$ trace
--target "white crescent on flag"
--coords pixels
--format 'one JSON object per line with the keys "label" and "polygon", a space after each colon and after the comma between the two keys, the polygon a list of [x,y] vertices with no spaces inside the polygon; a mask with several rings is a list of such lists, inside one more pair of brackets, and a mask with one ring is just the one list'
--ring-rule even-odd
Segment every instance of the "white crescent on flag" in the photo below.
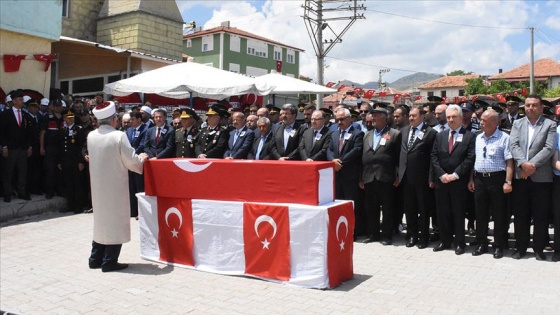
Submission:
{"label": "white crescent on flag", "polygon": [[258,230],[259,225],[263,222],[268,222],[273,228],[273,234],[271,238],[271,240],[274,238],[277,230],[277,226],[276,223],[273,218],[267,215],[260,215],[255,221],[254,228],[257,236],[260,237]]}
{"label": "white crescent on flag", "polygon": [[213,162],[211,162],[204,164],[200,164],[202,165],[191,163],[190,161],[186,160],[175,160],[174,163],[177,166],[181,169],[187,172],[195,173],[196,172],[200,172],[204,170],[209,167],[212,163]]}
{"label": "white crescent on flag", "polygon": [[346,228],[346,233],[344,238],[345,240],[348,235],[348,221],[346,217],[344,216],[340,216],[337,222],[336,229],[336,236],[337,240],[341,240],[339,238],[339,228],[341,224],[344,224]]}

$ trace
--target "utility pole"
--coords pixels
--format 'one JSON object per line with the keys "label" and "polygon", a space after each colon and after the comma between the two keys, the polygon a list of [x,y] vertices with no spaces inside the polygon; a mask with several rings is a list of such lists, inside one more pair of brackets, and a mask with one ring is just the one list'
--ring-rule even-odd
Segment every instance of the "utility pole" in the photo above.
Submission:
{"label": "utility pole", "polygon": [[530,38],[531,43],[530,48],[530,81],[530,93],[528,94],[534,94],[534,45],[534,27],[530,27],[529,29],[531,34]]}
{"label": "utility pole", "polygon": [[380,69],[379,72],[379,77],[378,82],[379,88],[380,90],[383,86],[384,88],[382,81],[382,75],[385,73],[390,72],[390,69]]}
{"label": "utility pole", "polygon": [[[357,2],[365,2],[365,0],[306,0],[303,6],[304,10],[304,21],[315,51],[317,59],[317,84],[324,85],[324,59],[335,44],[342,42],[342,37],[357,19],[365,19],[364,14],[357,12],[366,9],[364,5]],[[348,21],[345,27],[339,33],[335,32],[328,21]],[[317,108],[321,108],[323,104],[323,98],[322,94],[317,94]],[[332,38],[323,39],[323,33],[327,29]],[[346,16],[340,12],[349,12]]]}

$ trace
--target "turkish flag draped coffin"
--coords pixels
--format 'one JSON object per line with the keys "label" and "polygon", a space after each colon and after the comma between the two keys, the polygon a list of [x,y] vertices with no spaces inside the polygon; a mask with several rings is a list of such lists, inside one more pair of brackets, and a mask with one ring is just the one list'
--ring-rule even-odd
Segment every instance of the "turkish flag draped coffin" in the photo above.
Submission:
{"label": "turkish flag draped coffin", "polygon": [[[332,162],[276,161],[232,160],[210,159],[162,159],[147,161],[144,166],[145,182],[145,194],[151,196],[175,198],[242,201],[280,203],[295,203],[311,205],[325,204],[334,201],[334,171]],[[227,185],[227,189],[218,188],[230,178],[235,178],[235,184]],[[254,174],[254,176],[239,176],[239,174]]]}
{"label": "turkish flag draped coffin", "polygon": [[[320,206],[286,203],[282,204],[230,202],[193,199],[194,200],[147,196],[143,193],[138,193],[141,257],[145,259],[210,272],[233,275],[246,275],[311,288],[332,288],[353,277],[352,260],[354,219],[352,202],[339,200]],[[193,220],[189,222],[189,209]],[[188,239],[192,234],[192,244]],[[192,230],[188,229],[190,222]]]}

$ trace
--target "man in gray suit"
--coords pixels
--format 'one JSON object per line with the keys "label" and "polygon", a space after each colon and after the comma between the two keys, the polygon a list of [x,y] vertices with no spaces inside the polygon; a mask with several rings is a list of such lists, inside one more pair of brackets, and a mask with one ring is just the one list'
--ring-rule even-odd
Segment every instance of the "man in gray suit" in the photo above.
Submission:
{"label": "man in gray suit", "polygon": [[525,101],[525,109],[526,117],[514,121],[511,132],[510,141],[510,148],[515,164],[515,178],[513,184],[513,207],[516,244],[516,250],[512,256],[515,260],[525,257],[529,243],[531,219],[533,220],[534,229],[533,234],[534,251],[537,260],[547,260],[543,251],[547,243],[549,205],[553,172],[551,159],[554,153],[554,148],[556,139],[555,122],[546,118],[542,115],[543,109],[542,98],[537,95],[529,95]]}

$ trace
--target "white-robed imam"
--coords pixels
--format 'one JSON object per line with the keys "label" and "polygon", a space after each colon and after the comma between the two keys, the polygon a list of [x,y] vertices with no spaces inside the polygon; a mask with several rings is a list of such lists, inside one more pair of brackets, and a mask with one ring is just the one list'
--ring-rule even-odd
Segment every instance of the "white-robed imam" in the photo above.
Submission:
{"label": "white-robed imam", "polygon": [[114,102],[105,102],[93,108],[93,113],[99,121],[99,128],[93,131],[88,135],[87,142],[89,166],[91,182],[91,188],[94,222],[93,238],[91,255],[89,259],[89,267],[93,269],[101,268],[103,272],[115,271],[125,269],[129,265],[119,263],[118,258],[121,250],[122,244],[130,241],[130,204],[128,190],[128,170],[141,174],[143,170],[143,163],[147,158],[146,153],[136,154],[130,144],[124,132],[116,130],[117,124],[116,108]]}

